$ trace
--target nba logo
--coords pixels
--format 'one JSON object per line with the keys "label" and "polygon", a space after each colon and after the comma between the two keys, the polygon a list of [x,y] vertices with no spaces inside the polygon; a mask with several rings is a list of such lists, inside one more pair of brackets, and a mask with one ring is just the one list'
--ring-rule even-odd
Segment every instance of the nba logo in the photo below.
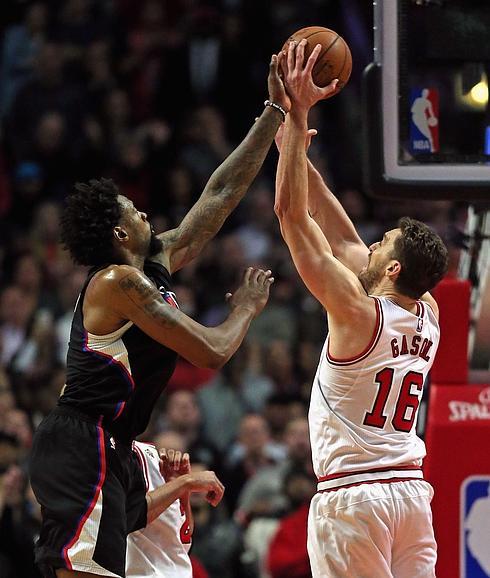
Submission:
{"label": "nba logo", "polygon": [[437,90],[426,88],[415,88],[411,90],[410,101],[410,152],[415,155],[418,154],[427,154],[434,153],[439,151],[439,94]]}
{"label": "nba logo", "polygon": [[460,578],[490,578],[490,549],[489,545],[490,527],[490,475],[470,476],[464,480],[461,487],[461,513],[460,534],[461,556],[461,567]]}

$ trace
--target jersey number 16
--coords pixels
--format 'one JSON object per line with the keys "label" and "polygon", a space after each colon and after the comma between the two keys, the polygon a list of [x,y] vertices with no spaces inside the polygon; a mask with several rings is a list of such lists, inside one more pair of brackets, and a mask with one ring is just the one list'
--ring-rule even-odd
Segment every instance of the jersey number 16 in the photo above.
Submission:
{"label": "jersey number 16", "polygon": [[[400,390],[391,421],[395,430],[405,432],[411,431],[420,401],[419,393],[423,390],[424,377],[420,372],[409,371],[403,378]],[[366,425],[378,428],[383,428],[388,417],[384,412],[388,398],[390,392],[393,384],[394,368],[385,368],[376,374],[375,381],[379,386],[377,395],[372,410],[366,413],[363,422]],[[410,407],[412,410],[408,418],[406,417],[407,411]],[[412,386],[415,386],[417,393],[412,393]]]}

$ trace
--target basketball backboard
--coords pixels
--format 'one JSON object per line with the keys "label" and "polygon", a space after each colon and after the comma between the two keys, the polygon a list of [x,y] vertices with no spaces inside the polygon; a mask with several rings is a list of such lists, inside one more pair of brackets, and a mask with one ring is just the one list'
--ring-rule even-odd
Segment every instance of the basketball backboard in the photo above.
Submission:
{"label": "basketball backboard", "polygon": [[487,38],[490,27],[490,2],[486,0],[374,0],[374,61],[365,71],[363,104],[364,136],[364,173],[366,189],[375,196],[392,197],[455,198],[490,201],[490,111],[488,101],[488,81],[490,74],[490,43]]}

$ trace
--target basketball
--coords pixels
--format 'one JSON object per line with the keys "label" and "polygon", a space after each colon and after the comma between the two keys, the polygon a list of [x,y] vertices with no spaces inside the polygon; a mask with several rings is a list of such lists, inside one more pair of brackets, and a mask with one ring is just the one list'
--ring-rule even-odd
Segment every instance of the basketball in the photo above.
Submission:
{"label": "basketball", "polygon": [[325,87],[335,78],[339,79],[336,92],[340,91],[348,81],[351,73],[352,65],[352,59],[350,50],[347,44],[341,36],[334,31],[324,27],[314,26],[300,29],[289,37],[287,41],[283,44],[282,50],[287,52],[289,44],[293,40],[298,42],[304,38],[308,40],[305,49],[305,62],[317,44],[322,44],[322,49],[318,57],[312,72],[312,78],[316,85],[320,87]]}

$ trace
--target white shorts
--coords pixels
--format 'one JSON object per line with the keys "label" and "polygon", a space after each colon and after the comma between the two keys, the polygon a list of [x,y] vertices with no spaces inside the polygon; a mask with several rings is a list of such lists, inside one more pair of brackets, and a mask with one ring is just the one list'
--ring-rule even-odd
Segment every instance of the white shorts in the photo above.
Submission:
{"label": "white shorts", "polygon": [[436,546],[432,524],[432,516],[430,505],[434,492],[430,484],[420,479],[401,482],[362,484],[354,487],[315,494],[311,502],[308,523],[308,550],[313,578],[435,578]]}

